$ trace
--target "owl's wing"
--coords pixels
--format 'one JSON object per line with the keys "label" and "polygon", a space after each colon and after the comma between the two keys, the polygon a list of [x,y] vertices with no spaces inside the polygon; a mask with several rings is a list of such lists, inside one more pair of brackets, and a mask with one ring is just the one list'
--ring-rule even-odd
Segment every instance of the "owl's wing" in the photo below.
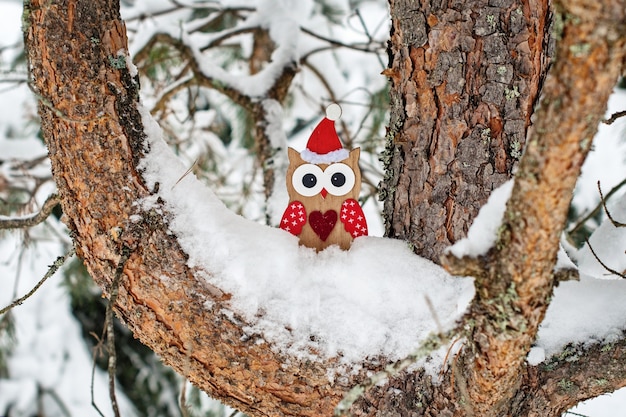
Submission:
{"label": "owl's wing", "polygon": [[361,236],[368,236],[367,223],[363,211],[359,203],[354,199],[347,199],[342,204],[340,218],[341,221],[344,225],[345,230],[354,238]]}
{"label": "owl's wing", "polygon": [[289,232],[296,236],[300,234],[307,218],[306,210],[302,203],[297,201],[290,202],[283,215],[279,226],[280,228]]}

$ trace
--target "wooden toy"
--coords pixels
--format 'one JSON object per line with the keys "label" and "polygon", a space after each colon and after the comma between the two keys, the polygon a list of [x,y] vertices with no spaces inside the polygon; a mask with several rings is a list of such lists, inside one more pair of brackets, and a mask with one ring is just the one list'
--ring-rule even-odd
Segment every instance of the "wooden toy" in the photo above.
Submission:
{"label": "wooden toy", "polygon": [[312,133],[304,151],[298,152],[292,148],[288,148],[289,166],[287,173],[287,186],[290,202],[281,219],[280,228],[300,237],[300,244],[320,251],[335,243],[345,250],[349,249],[354,238],[368,235],[367,223],[358,199],[361,186],[361,175],[358,163],[360,154],[360,147],[349,151],[343,148],[336,131],[334,123],[341,115],[341,108],[336,104],[331,104],[326,110],[326,116],[317,126]]}

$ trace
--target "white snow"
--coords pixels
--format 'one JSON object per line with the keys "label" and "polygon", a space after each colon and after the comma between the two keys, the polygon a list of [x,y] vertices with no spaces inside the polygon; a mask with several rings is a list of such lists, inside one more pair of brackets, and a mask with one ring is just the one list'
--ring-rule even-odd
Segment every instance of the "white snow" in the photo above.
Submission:
{"label": "white snow", "polygon": [[527,361],[529,365],[534,366],[535,366],[542,362],[546,359],[545,352],[546,351],[542,348],[537,346],[533,346],[529,352],[527,356]]}
{"label": "white snow", "polygon": [[[622,118],[610,125],[601,123],[594,140],[592,149],[588,156],[582,169],[581,175],[578,180],[572,203],[580,212],[584,213],[594,208],[600,199],[597,187],[597,181],[601,182],[602,189],[605,194],[624,179],[626,156],[626,118]],[[605,117],[610,117],[613,113],[626,110],[626,89],[616,89],[609,99],[607,111]],[[622,189],[618,196],[626,191]]]}
{"label": "white snow", "polygon": [[[597,278],[616,279],[623,279],[607,270],[600,262],[601,261],[609,268],[626,276],[626,227],[616,227],[607,217],[589,239],[589,243],[599,258],[596,258],[588,245],[580,249],[577,255],[579,267],[579,272],[584,275]],[[626,196],[622,196],[614,204],[610,204],[608,208],[611,215],[616,222],[626,224]]]}
{"label": "white snow", "polygon": [[535,345],[543,349],[547,359],[560,352],[568,343],[576,344],[605,343],[620,335],[626,327],[626,304],[623,297],[626,292],[626,280],[601,280],[582,276],[580,281],[571,281],[563,282],[556,288],[545,318],[541,325]]}
{"label": "white snow", "polygon": [[473,282],[469,279],[450,277],[442,268],[413,254],[402,241],[365,236],[356,240],[349,252],[332,247],[318,254],[312,249],[300,247],[295,237],[286,232],[249,221],[227,210],[212,192],[191,175],[176,183],[186,170],[161,139],[161,131],[144,109],[144,121],[149,138],[151,151],[142,163],[149,188],[159,181],[159,195],[166,203],[166,208],[171,214],[168,225],[189,257],[188,266],[205,269],[209,282],[234,296],[231,302],[232,309],[245,317],[251,325],[247,332],[262,335],[274,348],[299,357],[315,358],[315,351],[323,358],[339,356],[344,363],[357,363],[370,356],[383,355],[393,360],[402,358],[413,351],[431,332],[437,331],[436,322],[424,298],[429,296],[442,326],[449,329],[464,311],[473,294]]}
{"label": "white snow", "polygon": [[[318,349],[322,357],[341,355],[344,363],[360,361],[367,356],[381,354],[400,359],[437,327],[424,299],[427,295],[436,307],[438,319],[446,329],[460,316],[473,294],[472,280],[450,277],[438,267],[413,255],[402,242],[372,237],[358,239],[348,253],[332,248],[319,254],[297,245],[297,240],[286,233],[247,221],[226,210],[216,197],[191,175],[175,184],[191,165],[178,163],[160,141],[158,128],[151,126],[153,152],[145,162],[150,180],[161,182],[161,194],[172,214],[170,226],[190,256],[190,264],[206,269],[209,281],[234,294],[231,307],[253,323],[248,332],[261,333],[277,349],[316,359],[307,349]],[[88,379],[92,360],[68,307],[66,291],[58,285],[59,276],[51,278],[33,298],[14,310],[18,331],[16,348],[10,360],[11,378],[0,380],[0,413],[12,401],[17,415],[33,414],[38,384],[56,390],[70,407],[72,415],[95,415],[89,403]],[[586,248],[577,255],[582,281],[560,283],[527,361],[534,365],[560,352],[569,343],[607,343],[626,328],[626,309],[622,298],[625,282],[608,274]],[[313,0],[264,0],[272,12],[263,14],[250,13],[250,19],[215,35],[197,34],[184,39],[196,50],[220,35],[262,23],[281,47],[274,53],[274,62],[255,77],[247,76],[244,69],[223,69],[207,61],[203,67],[207,74],[252,96],[261,95],[283,64],[328,45],[318,39],[299,32],[299,27],[348,43],[367,39],[355,14],[345,20],[343,25],[332,25],[312,12]],[[358,131],[367,109],[358,103],[366,101],[369,93],[363,86],[376,90],[387,81],[370,68],[379,65],[375,56],[352,52],[338,57],[333,50],[308,56],[308,63],[325,72],[328,82],[344,108],[343,120],[351,131]],[[600,179],[605,192],[624,178],[624,120],[609,127],[602,126],[577,186],[574,205],[582,211],[592,208],[598,200],[596,181]],[[34,105],[25,106],[27,89],[24,85],[4,93],[0,115],[0,155],[1,159],[33,157],[33,149],[45,153],[33,126],[24,128],[24,113],[32,114]],[[294,83],[294,105],[283,120],[282,110],[271,103],[273,115],[269,129],[282,147],[287,140],[281,129],[289,130],[297,119],[308,120],[321,102],[329,103],[330,93],[311,69],[303,66]],[[204,20],[180,24],[188,19],[188,10],[142,20],[138,16],[173,7],[169,0],[136,3],[124,9],[132,31],[131,53],[140,48],[154,32],[163,30],[178,38],[182,28],[191,31]],[[493,244],[508,195],[500,188],[476,221],[467,240],[458,243],[451,251],[456,255],[478,256]],[[62,248],[53,239],[27,249],[17,291],[20,296],[37,281]],[[620,271],[626,269],[624,235],[605,222],[590,239],[604,263]],[[16,270],[18,235],[1,234],[0,239],[0,282],[11,291],[0,291],[0,305],[10,302]],[[0,38],[9,43],[19,40],[21,1],[2,3]],[[613,415],[626,404],[625,394],[604,396],[572,410],[595,417]],[[359,5],[362,14],[375,38],[385,39],[389,22],[379,3],[365,1]],[[224,147],[214,135],[207,134],[188,152],[191,161],[207,147],[225,153],[233,151]],[[109,416],[105,375],[98,371],[96,378],[97,402]],[[626,91],[616,91],[609,104],[609,113],[625,109]],[[285,196],[278,187],[271,202],[272,218],[279,216]],[[435,377],[447,349],[442,348],[426,366]],[[626,203],[617,199],[609,205],[614,216],[623,223]],[[290,145],[302,150],[311,130],[304,129]],[[228,168],[227,177],[244,175],[237,158]],[[222,1],[224,7],[253,6],[255,1]],[[2,51],[2,63],[11,62],[13,49]],[[374,211],[378,204],[370,199],[364,208]],[[0,175],[14,175],[5,162]],[[284,165],[287,157],[278,154],[275,163]],[[349,2],[338,0],[332,4],[345,9]],[[560,253],[559,264],[566,265],[569,260]],[[214,117],[213,111],[206,111],[205,120]],[[42,202],[46,193],[41,191],[37,197]]]}
{"label": "white snow", "polygon": [[469,230],[466,238],[461,239],[446,250],[459,259],[466,256],[474,258],[484,254],[495,244],[497,237],[497,232],[502,220],[506,207],[506,203],[510,197],[513,186],[513,180],[509,180],[493,191],[492,192],[486,204],[480,209],[479,213],[474,220]]}

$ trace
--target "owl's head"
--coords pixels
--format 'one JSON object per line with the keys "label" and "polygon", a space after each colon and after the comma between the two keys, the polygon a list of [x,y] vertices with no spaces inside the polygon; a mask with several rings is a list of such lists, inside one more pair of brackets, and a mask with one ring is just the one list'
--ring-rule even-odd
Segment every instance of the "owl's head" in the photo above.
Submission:
{"label": "owl's head", "polygon": [[360,154],[360,148],[356,148],[349,152],[347,157],[337,162],[325,163],[311,163],[302,158],[302,154],[290,147],[288,151],[290,164],[287,173],[287,188],[291,200],[297,200],[304,202],[310,199],[324,199],[335,197],[341,197],[341,201],[350,198],[358,199],[361,186],[361,175],[358,163]]}
{"label": "owl's head", "polygon": [[326,110],[326,117],[315,128],[310,137],[305,150],[299,152],[291,148],[287,149],[290,163],[287,173],[287,186],[289,194],[291,200],[298,200],[302,202],[316,200],[329,206],[337,199],[333,197],[341,197],[341,202],[348,198],[358,199],[361,183],[361,176],[358,163],[360,154],[360,147],[349,151],[343,148],[335,129],[334,122],[341,116],[341,108],[336,104],[331,104]]}

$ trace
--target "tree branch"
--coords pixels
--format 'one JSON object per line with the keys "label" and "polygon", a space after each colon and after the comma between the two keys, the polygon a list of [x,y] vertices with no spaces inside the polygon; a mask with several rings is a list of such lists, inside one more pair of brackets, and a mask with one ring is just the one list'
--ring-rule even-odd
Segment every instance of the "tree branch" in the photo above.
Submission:
{"label": "tree branch", "polygon": [[611,214],[606,205],[606,200],[603,195],[600,184],[600,180],[597,183],[599,193],[601,198],[601,202],[605,212],[609,220],[610,220],[614,227],[626,227],[626,223],[619,222],[614,219]]}
{"label": "tree branch", "polygon": [[604,123],[608,125],[610,125],[614,123],[618,119],[626,116],[626,111],[618,111],[620,112],[613,113],[610,118],[602,121]]}
{"label": "tree branch", "polygon": [[173,37],[169,34],[160,32],[155,34],[136,55],[137,60],[141,60],[143,55],[152,49],[158,44],[170,45],[180,52],[183,57],[189,64],[190,69],[194,75],[195,84],[216,90],[230,98],[231,100],[245,108],[249,108],[251,101],[244,93],[231,86],[229,86],[220,81],[206,75],[195,58],[195,53],[191,47],[180,40]]}
{"label": "tree branch", "polygon": [[[251,415],[289,415],[312,416],[331,415],[334,407],[348,389],[369,370],[379,370],[385,363],[355,365],[354,373],[347,370],[349,376],[330,383],[327,371],[337,365],[328,360],[311,361],[278,353],[259,335],[246,334],[247,321],[229,305],[230,295],[209,284],[205,278],[208,272],[188,267],[188,258],[166,225],[167,208],[153,196],[137,167],[149,147],[138,102],[138,87],[126,66],[112,66],[109,58],[127,49],[126,35],[118,10],[110,10],[110,3],[79,1],[76,7],[80,7],[82,18],[71,21],[67,6],[49,7],[36,1],[30,2],[31,10],[25,14],[25,44],[35,90],[48,99],[53,108],[61,108],[67,117],[61,117],[48,106],[39,105],[42,126],[68,227],[74,240],[77,254],[82,258],[95,282],[103,288],[111,288],[120,259],[119,248],[122,243],[133,250],[124,267],[124,279],[120,281],[115,311],[139,339],[176,370],[211,396]],[[85,109],[107,115],[85,124],[74,122]],[[96,49],[89,44],[92,35],[101,41]],[[141,209],[146,198],[154,200],[150,209]],[[286,72],[279,80],[286,84],[291,75]],[[236,91],[235,97],[248,101]],[[222,88],[227,94],[235,91]]]}
{"label": "tree branch", "polygon": [[[570,0],[557,4],[557,10],[568,10],[568,18],[561,17],[564,25],[557,47],[556,60],[543,88],[543,98],[535,115],[536,121],[515,177],[514,187],[504,215],[497,244],[490,250],[487,274],[476,276],[476,296],[471,307],[471,317],[475,325],[467,337],[473,346],[461,356],[467,367],[467,386],[470,405],[478,416],[509,415],[510,400],[518,389],[518,376],[525,368],[525,359],[549,304],[555,282],[554,271],[561,232],[565,224],[573,189],[597,128],[605,112],[606,104],[624,65],[626,2],[617,0],[613,8],[604,3]],[[622,12],[615,15],[615,7]]]}
{"label": "tree branch", "polygon": [[75,254],[74,247],[64,255],[58,257],[52,265],[51,265],[46,273],[38,283],[25,295],[14,301],[10,304],[0,310],[0,315],[1,315],[9,311],[13,308],[22,304],[26,300],[32,296],[43,284],[47,279],[54,275],[63,264],[71,257]]}
{"label": "tree branch", "polygon": [[610,273],[622,278],[626,279],[626,275],[615,270],[606,265],[599,257],[596,253],[589,241],[585,239],[586,243],[595,259],[596,259],[604,269]]}
{"label": "tree branch", "polygon": [[545,415],[545,409],[554,410],[554,415],[559,415],[582,401],[626,386],[626,369],[623,365],[626,358],[626,338],[623,332],[619,339],[609,342],[566,346],[561,352],[536,366],[528,367],[524,377],[523,383],[528,391],[528,401],[522,404],[517,415]]}
{"label": "tree branch", "polygon": [[16,217],[4,216],[0,216],[0,230],[5,229],[10,229],[27,228],[32,227],[46,220],[60,201],[60,197],[56,194],[52,194],[47,198],[39,212],[31,215]]}
{"label": "tree branch", "polygon": [[[605,206],[606,201],[611,197],[625,185],[626,185],[626,179],[624,179],[607,193],[603,198],[601,193],[601,200],[591,212],[590,212],[582,219],[571,229],[567,233],[571,235],[581,229],[588,220],[596,216],[601,209]],[[600,190],[600,184],[598,181],[598,187]]]}

